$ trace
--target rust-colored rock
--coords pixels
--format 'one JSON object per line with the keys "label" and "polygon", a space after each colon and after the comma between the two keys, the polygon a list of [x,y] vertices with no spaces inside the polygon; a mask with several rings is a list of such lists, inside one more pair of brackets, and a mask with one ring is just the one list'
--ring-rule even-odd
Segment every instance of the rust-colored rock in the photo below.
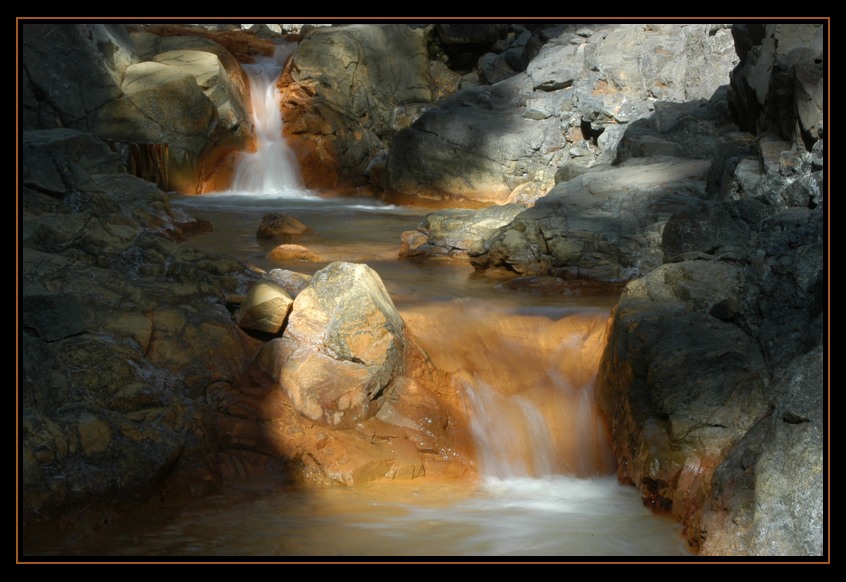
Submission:
{"label": "rust-colored rock", "polygon": [[262,38],[247,30],[212,31],[201,27],[175,24],[157,24],[144,27],[142,31],[160,36],[197,36],[215,41],[223,46],[241,62],[252,62],[253,56],[271,56],[275,47],[272,39]]}
{"label": "rust-colored rock", "polygon": [[283,244],[275,247],[268,253],[267,258],[278,261],[292,261],[319,262],[322,258],[304,246],[292,244]]}

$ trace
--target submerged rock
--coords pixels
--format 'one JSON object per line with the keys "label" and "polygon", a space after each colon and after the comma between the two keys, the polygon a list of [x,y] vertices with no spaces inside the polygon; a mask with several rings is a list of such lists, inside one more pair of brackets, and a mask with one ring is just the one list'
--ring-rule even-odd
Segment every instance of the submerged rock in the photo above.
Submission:
{"label": "submerged rock", "polygon": [[282,261],[304,261],[309,262],[322,261],[319,256],[304,246],[289,244],[283,244],[275,247],[268,253],[267,257],[273,260]]}
{"label": "submerged rock", "polygon": [[260,239],[275,240],[292,240],[312,230],[299,220],[291,216],[279,213],[270,213],[263,216],[261,223],[257,229],[256,238]]}

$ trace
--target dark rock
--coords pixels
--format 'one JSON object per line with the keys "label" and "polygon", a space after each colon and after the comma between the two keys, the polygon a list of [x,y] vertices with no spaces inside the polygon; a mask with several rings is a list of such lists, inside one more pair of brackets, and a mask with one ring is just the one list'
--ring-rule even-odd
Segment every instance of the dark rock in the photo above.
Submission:
{"label": "dark rock", "polygon": [[35,99],[23,101],[23,128],[28,129],[49,129],[59,127],[68,127],[81,130],[93,130],[99,109],[121,96],[121,76],[126,62],[131,62],[133,58],[115,59],[122,52],[116,48],[119,44],[100,43],[110,56],[103,55],[98,46],[98,39],[112,37],[117,25],[86,24],[25,23],[21,31],[23,68],[26,72],[24,92]]}
{"label": "dark rock", "polygon": [[278,213],[269,213],[264,216],[256,234],[257,239],[278,240],[292,240],[299,237],[304,234],[312,231],[309,227],[294,217]]}

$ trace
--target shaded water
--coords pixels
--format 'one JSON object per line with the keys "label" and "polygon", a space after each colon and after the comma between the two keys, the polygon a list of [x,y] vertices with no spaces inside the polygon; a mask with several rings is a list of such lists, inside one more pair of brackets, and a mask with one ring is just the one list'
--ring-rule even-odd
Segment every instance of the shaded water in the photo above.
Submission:
{"label": "shaded water", "polygon": [[57,540],[46,533],[36,542],[38,549],[33,555],[46,556],[213,558],[341,559],[345,557],[394,557],[411,561],[415,557],[443,556],[452,559],[507,557],[564,561],[576,556],[601,561],[606,558],[686,556],[687,552],[676,527],[642,508],[637,490],[620,486],[612,476],[583,479],[564,476],[551,476],[538,479],[492,479],[477,485],[402,481],[349,488],[321,488],[308,491],[275,490],[233,491],[191,503],[155,505],[96,531],[81,532],[72,539]]}

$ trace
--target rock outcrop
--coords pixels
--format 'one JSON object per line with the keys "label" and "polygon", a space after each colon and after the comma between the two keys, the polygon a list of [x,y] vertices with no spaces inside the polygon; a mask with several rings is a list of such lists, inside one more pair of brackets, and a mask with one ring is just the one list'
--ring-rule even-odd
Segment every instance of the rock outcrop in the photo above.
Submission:
{"label": "rock outcrop", "polygon": [[94,135],[67,128],[23,132],[21,305],[22,519],[26,522],[93,508],[103,510],[147,499],[161,489],[183,459],[180,471],[196,494],[221,484],[213,426],[203,398],[208,385],[239,381],[256,345],[237,329],[226,304],[225,295],[243,293],[255,276],[234,259],[197,252],[178,244],[195,222],[169,205],[169,197],[153,184],[125,173],[119,156]]}
{"label": "rock outcrop", "polygon": [[22,28],[23,54],[24,129],[47,129],[65,127],[91,132],[121,150],[128,170],[136,175],[154,181],[162,188],[189,193],[201,192],[229,151],[247,149],[252,143],[252,128],[245,102],[245,84],[238,61],[221,45],[203,37],[179,41],[173,36],[165,42],[156,42],[147,31],[133,37],[122,24],[51,24],[27,23]]}
{"label": "rock outcrop", "polygon": [[284,130],[299,159],[306,188],[329,189],[341,186],[366,184],[365,171],[396,131],[395,120],[402,117],[404,108],[429,104],[432,99],[429,60],[422,32],[399,24],[375,25],[355,25],[315,28],[301,40],[280,82],[282,89]]}
{"label": "rock outcrop", "polygon": [[[413,125],[397,134],[388,155],[386,180],[388,191],[415,197],[500,203],[514,200],[528,189],[535,199],[554,185],[558,168],[593,166],[597,161],[614,160],[616,142],[630,123],[650,115],[659,101],[676,102],[709,98],[718,85],[728,83],[728,75],[736,61],[729,26],[720,25],[627,25],[565,26],[544,31],[552,35],[523,70],[490,84],[464,89],[425,112]],[[667,144],[660,153],[671,155],[672,147]]]}
{"label": "rock outcrop", "polygon": [[[797,30],[768,25],[755,40],[737,46],[742,61],[732,76],[731,105],[740,126],[757,133],[732,132],[718,138],[705,197],[671,215],[664,228],[661,243],[664,264],[628,285],[615,312],[597,386],[613,434],[621,478],[635,483],[650,501],[680,518],[692,547],[705,555],[824,555],[824,526],[822,461],[826,444],[823,434],[823,403],[826,384],[822,366],[825,292],[823,227],[822,142],[798,120],[807,103],[805,94],[796,91],[786,102],[784,93],[768,94],[767,74],[755,67],[756,60],[771,53],[778,38],[815,39],[818,32],[797,24]],[[770,66],[776,87],[795,86],[792,80],[801,76],[809,87],[819,81],[806,77],[819,53],[812,42],[799,48],[786,42],[780,46],[792,57]],[[763,92],[753,104],[741,95],[753,76]],[[749,31],[740,26],[734,35],[745,38]]]}

